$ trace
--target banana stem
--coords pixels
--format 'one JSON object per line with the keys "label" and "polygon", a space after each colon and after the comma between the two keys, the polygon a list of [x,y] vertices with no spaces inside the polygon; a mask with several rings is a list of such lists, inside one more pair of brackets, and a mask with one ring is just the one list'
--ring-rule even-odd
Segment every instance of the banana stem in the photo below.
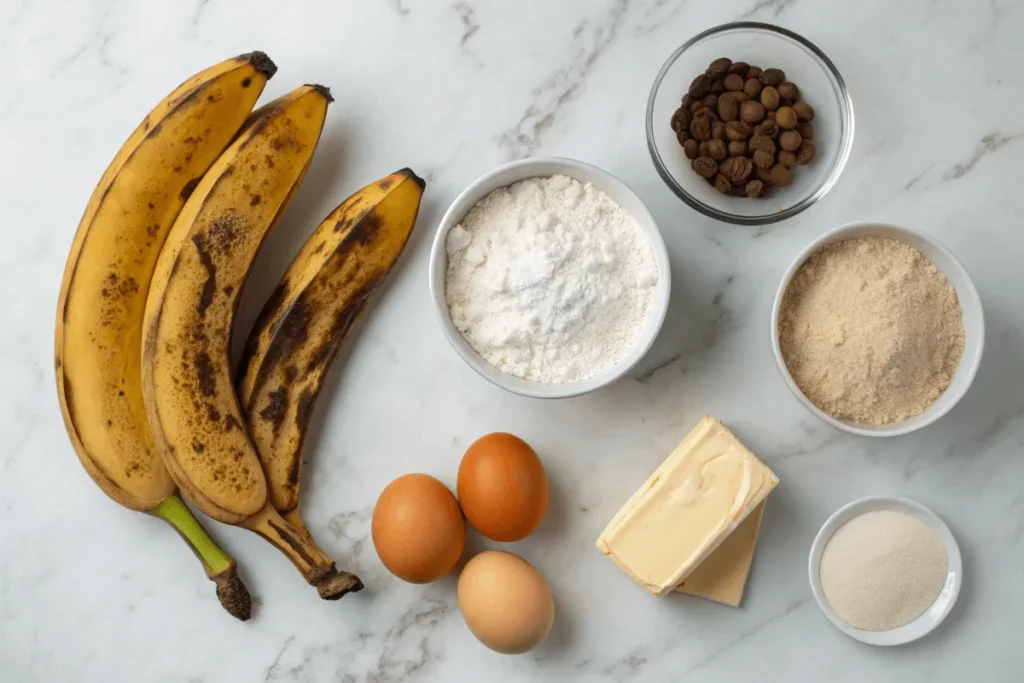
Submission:
{"label": "banana stem", "polygon": [[286,555],[310,584],[316,587],[321,598],[329,600],[336,600],[351,592],[356,592],[362,589],[363,585],[357,577],[347,572],[337,570],[334,563],[319,547],[305,528],[297,529],[290,524],[268,503],[262,511],[244,522],[244,526],[262,536]]}
{"label": "banana stem", "polygon": [[290,525],[312,543],[316,544],[306,526],[297,508],[291,510],[281,513],[282,516],[286,521]]}
{"label": "banana stem", "polygon": [[207,575],[216,585],[216,593],[223,607],[233,616],[243,621],[249,620],[251,613],[251,597],[245,585],[238,576],[236,563],[233,558],[221,549],[200,524],[178,494],[173,494],[156,506],[149,513],[164,520],[174,528],[190,547],[201,562]]}

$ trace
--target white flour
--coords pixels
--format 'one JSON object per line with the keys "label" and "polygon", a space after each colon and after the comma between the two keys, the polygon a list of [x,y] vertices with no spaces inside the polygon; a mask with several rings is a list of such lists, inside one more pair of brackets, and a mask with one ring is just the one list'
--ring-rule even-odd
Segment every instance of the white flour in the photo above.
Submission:
{"label": "white flour", "polygon": [[446,298],[453,322],[467,341],[487,362],[512,375],[541,383],[567,383],[586,379],[616,364],[633,346],[645,320],[658,276],[651,250],[635,220],[602,191],[564,176],[525,180],[492,192],[471,209],[462,222],[448,233]]}

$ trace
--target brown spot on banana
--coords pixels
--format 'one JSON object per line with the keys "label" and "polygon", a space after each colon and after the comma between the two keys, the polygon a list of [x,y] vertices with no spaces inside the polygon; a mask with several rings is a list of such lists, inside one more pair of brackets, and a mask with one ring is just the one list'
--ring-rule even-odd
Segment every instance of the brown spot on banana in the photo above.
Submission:
{"label": "brown spot on banana", "polygon": [[215,395],[216,391],[216,372],[210,357],[206,351],[200,351],[195,355],[194,362],[198,380],[198,390],[205,396],[210,397]]}
{"label": "brown spot on banana", "polygon": [[[269,376],[281,361],[295,353],[308,339],[308,329],[310,314],[303,297],[299,297],[286,312],[282,313],[271,333],[272,344],[266,351],[266,355],[260,368],[254,386],[261,387],[266,383]],[[285,297],[286,291],[285,282],[281,284],[264,309],[272,317],[275,302],[278,307],[281,302],[274,300],[275,296]],[[241,365],[240,379],[257,349],[258,341],[254,340]],[[246,409],[250,408],[255,396],[255,391]],[[259,320],[254,330],[262,327]]]}
{"label": "brown spot on banana", "polygon": [[65,373],[63,380],[63,393],[68,415],[72,422],[72,424],[75,420],[75,413],[74,396],[71,382]]}
{"label": "brown spot on banana", "polygon": [[[306,368],[307,372],[320,368],[326,368],[336,356],[354,324],[365,309],[366,305],[378,288],[383,279],[383,274],[379,274],[364,285],[353,298],[349,305],[338,311],[330,333],[321,345],[311,354]],[[320,380],[316,384],[316,390],[319,391]]]}
{"label": "brown spot on banana", "polygon": [[[322,569],[327,569],[317,567],[317,564],[313,557],[308,553],[304,544],[292,534],[290,530],[283,527],[273,520],[269,520],[268,524],[273,531],[277,534],[278,538],[286,544],[305,562],[315,568]],[[313,586],[322,576],[318,573],[312,574],[306,578]]]}
{"label": "brown spot on banana", "polygon": [[201,179],[199,176],[191,179],[185,183],[179,195],[182,200],[185,201],[191,196]]}
{"label": "brown spot on banana", "polygon": [[375,213],[369,213],[354,226],[350,234],[346,236],[344,242],[354,240],[365,246],[374,240],[382,226],[383,222],[379,215]]}
{"label": "brown spot on banana", "polygon": [[202,290],[201,295],[197,303],[197,311],[201,318],[205,316],[206,311],[212,303],[215,295],[217,286],[216,281],[216,267],[206,246],[206,240],[203,235],[198,234],[191,237],[197,252],[199,259],[207,274],[207,278]]}
{"label": "brown spot on banana", "polygon": [[280,387],[268,393],[269,403],[259,414],[261,418],[273,424],[275,434],[284,419],[287,407],[287,390],[283,387]]}

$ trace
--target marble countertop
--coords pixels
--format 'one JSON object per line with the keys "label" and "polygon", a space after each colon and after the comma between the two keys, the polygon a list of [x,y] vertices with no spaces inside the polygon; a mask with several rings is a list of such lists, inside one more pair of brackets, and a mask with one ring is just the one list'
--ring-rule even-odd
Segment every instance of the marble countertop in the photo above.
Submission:
{"label": "marble countertop", "polygon": [[[787,681],[1012,682],[1024,676],[1024,208],[1018,187],[1024,155],[1023,5],[1010,0],[816,2],[812,0],[630,0],[486,2],[198,0],[164,3],[124,0],[8,0],[0,5],[3,247],[0,251],[0,376],[0,673],[4,681],[228,681],[378,683],[397,681]],[[403,263],[362,325],[318,409],[306,470],[304,516],[327,552],[363,577],[368,589],[337,603],[323,603],[277,552],[250,532],[209,522],[208,527],[237,558],[257,604],[251,622],[236,622],[221,611],[197,564],[162,522],[118,508],[93,485],[76,460],[60,419],[52,371],[53,316],[67,249],[89,194],[115,150],[150,107],[183,78],[213,62],[254,48],[267,51],[281,68],[265,93],[273,97],[305,81],[329,84],[337,98],[309,176],[257,263],[239,315],[246,325],[318,219],[357,187],[406,165],[429,180],[420,223]],[[544,403],[507,394],[479,378],[450,349],[435,321],[426,285],[428,245],[445,206],[473,179],[501,162],[537,153],[576,157],[609,169],[635,188],[662,226],[674,269],[672,308],[658,342],[631,377],[582,398]],[[947,417],[915,435],[880,441],[839,433],[806,413],[776,374],[767,331],[771,300],[784,267],[809,240],[840,223],[867,217],[914,225],[939,237],[972,272],[987,313],[987,349],[973,389]],[[649,87],[663,60],[684,40],[709,26],[743,18],[779,23],[808,37],[837,63],[854,98],[858,126],[851,160],[840,182],[822,202],[793,220],[761,230],[718,224],[685,207],[659,180],[645,147],[643,117]],[[461,451],[476,437],[496,429],[516,432],[538,448],[553,487],[550,513],[535,535],[513,546],[551,581],[559,612],[552,636],[537,651],[516,658],[493,654],[472,639],[458,612],[452,578],[427,586],[407,585],[385,573],[368,538],[370,510],[383,485],[405,471],[425,471],[452,485]],[[594,539],[621,503],[705,412],[726,421],[784,482],[770,499],[744,606],[733,610],[693,598],[648,598],[593,548]],[[965,584],[955,613],[933,636],[907,647],[877,650],[854,642],[829,625],[813,601],[806,577],[806,556],[817,528],[840,504],[868,494],[901,494],[928,504],[948,522],[964,552]]]}

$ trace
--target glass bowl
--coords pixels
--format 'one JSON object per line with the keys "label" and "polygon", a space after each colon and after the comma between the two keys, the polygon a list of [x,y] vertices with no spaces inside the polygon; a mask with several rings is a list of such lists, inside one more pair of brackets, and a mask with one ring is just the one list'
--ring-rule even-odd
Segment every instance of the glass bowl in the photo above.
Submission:
{"label": "glass bowl", "polygon": [[[695,36],[675,51],[660,70],[650,93],[646,115],[646,132],[649,151],[658,173],[674,193],[691,207],[712,218],[739,225],[763,225],[785,220],[805,210],[826,194],[837,181],[850,155],[854,134],[854,114],[852,101],[838,70],[819,48],[794,32],[772,25],[753,22],[737,22],[717,26]],[[721,194],[693,171],[670,125],[671,118],[693,79],[713,61],[721,56],[766,68],[773,67],[784,70],[787,79],[799,87],[802,96],[814,109],[814,139],[817,155],[809,165],[794,167],[792,183],[784,188],[775,188],[769,197],[757,200]]]}

